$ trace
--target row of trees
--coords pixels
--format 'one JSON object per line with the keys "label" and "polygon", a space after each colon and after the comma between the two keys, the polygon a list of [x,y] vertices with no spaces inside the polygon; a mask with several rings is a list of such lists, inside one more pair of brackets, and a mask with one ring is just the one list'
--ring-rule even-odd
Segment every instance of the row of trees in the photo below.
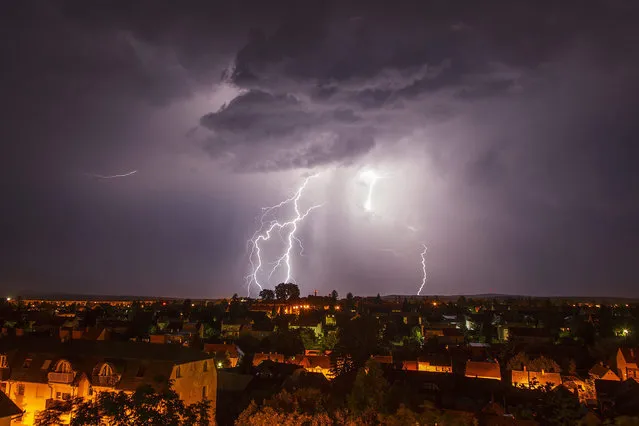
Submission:
{"label": "row of trees", "polygon": [[[300,291],[298,285],[291,283],[279,283],[275,288],[275,290],[267,289],[262,289],[259,294],[259,297],[264,301],[268,302],[276,300],[281,301],[291,301],[296,300],[300,298]],[[338,298],[338,292],[334,289],[329,296],[336,302]],[[348,293],[351,295],[352,299],[352,294]]]}
{"label": "row of trees", "polygon": [[281,283],[276,286],[274,291],[270,289],[262,289],[259,294],[259,297],[263,300],[268,302],[272,301],[276,299],[279,301],[291,301],[296,300],[300,298],[300,292],[299,288],[296,284],[290,283]]}
{"label": "row of trees", "polygon": [[36,417],[35,426],[56,425],[63,424],[62,418],[66,412],[70,414],[70,426],[145,426],[152,425],[175,426],[185,425],[192,426],[208,426],[212,421],[210,414],[211,402],[205,399],[200,402],[188,405],[181,400],[176,392],[169,388],[159,392],[155,391],[151,386],[142,386],[132,394],[127,394],[123,392],[99,392],[94,400],[73,399],[63,404],[40,412]]}
{"label": "row of trees", "polygon": [[252,426],[276,424],[281,425],[375,425],[379,424],[393,426],[421,424],[425,425],[460,426],[473,424],[473,416],[447,413],[437,409],[431,403],[423,403],[416,411],[402,403],[402,386],[389,386],[378,363],[369,360],[365,366],[359,369],[350,391],[344,398],[333,393],[329,395],[317,389],[303,388],[291,393],[283,391],[272,398],[265,400],[261,406],[253,402],[242,412],[236,421],[236,426]]}
{"label": "row of trees", "polygon": [[[283,391],[259,405],[253,401],[239,416],[235,422],[236,426],[292,425],[349,425],[384,425],[389,426],[412,425],[463,426],[477,425],[479,419],[471,413],[441,410],[429,401],[420,400],[416,393],[405,383],[388,383],[378,363],[370,360],[358,370],[349,392],[343,396],[334,390],[329,393],[311,388],[302,388],[292,392]],[[527,404],[508,407],[509,412],[513,413],[518,420],[529,420],[550,426],[564,426],[601,424],[600,420],[594,419],[571,392],[560,387],[552,391],[548,385],[529,390],[518,390],[514,392],[527,392]],[[615,417],[604,424],[629,426],[639,424],[639,417]],[[530,391],[534,393],[531,399]]]}

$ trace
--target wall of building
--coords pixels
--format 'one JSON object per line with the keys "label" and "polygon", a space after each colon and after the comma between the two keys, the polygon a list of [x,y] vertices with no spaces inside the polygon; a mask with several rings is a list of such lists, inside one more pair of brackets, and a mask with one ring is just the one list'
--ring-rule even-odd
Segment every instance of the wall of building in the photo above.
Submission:
{"label": "wall of building", "polygon": [[426,362],[419,361],[418,364],[418,371],[435,372],[452,373],[452,366],[447,366],[431,365],[430,363]]}
{"label": "wall of building", "polygon": [[[215,418],[215,409],[217,386],[217,372],[213,358],[206,361],[199,361],[181,364],[173,367],[171,378],[173,381],[173,388],[187,405],[199,402],[203,399],[203,388],[206,387],[206,397],[211,403],[211,418]],[[207,367],[205,372],[205,362]]]}
{"label": "wall of building", "polygon": [[[58,392],[61,394],[68,394],[72,397],[78,396],[85,397],[88,395],[88,380],[82,379],[77,387],[66,384],[51,383],[17,382],[10,381],[6,382],[6,394],[22,409],[26,411],[22,418],[22,423],[17,424],[32,425],[34,422],[36,413],[46,409],[46,400],[51,399],[55,399]],[[20,384],[24,385],[24,395],[18,395],[18,388]]]}

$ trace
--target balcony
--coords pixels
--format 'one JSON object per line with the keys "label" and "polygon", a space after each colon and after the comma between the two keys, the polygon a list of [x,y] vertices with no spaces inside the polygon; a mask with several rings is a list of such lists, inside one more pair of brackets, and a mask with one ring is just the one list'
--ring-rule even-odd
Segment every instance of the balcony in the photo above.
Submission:
{"label": "balcony", "polygon": [[92,376],[92,382],[93,386],[106,387],[113,387],[119,382],[120,378],[120,374],[116,374],[107,376],[107,375],[103,376],[97,375]]}
{"label": "balcony", "polygon": [[58,383],[68,384],[72,383],[75,376],[75,372],[51,372],[49,373],[48,374],[48,378],[49,382]]}
{"label": "balcony", "polygon": [[68,412],[72,410],[72,405],[70,401],[51,399],[45,399],[45,409],[50,410],[54,410],[60,412]]}

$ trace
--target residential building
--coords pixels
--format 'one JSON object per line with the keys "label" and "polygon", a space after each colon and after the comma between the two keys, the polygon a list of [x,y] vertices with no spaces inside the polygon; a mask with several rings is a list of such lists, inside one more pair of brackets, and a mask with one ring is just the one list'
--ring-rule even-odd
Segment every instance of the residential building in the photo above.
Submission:
{"label": "residential building", "polygon": [[427,356],[421,357],[416,360],[404,361],[402,369],[410,371],[418,371],[440,373],[452,373],[452,359],[448,356],[437,354],[433,354]]}
{"label": "residential building", "polygon": [[14,403],[5,393],[0,391],[0,426],[10,426],[13,420],[17,420],[21,419],[23,414],[23,410]]}
{"label": "residential building", "polygon": [[291,360],[292,364],[298,365],[308,372],[315,373],[319,373],[323,375],[330,380],[335,376],[331,370],[331,364],[330,357],[326,355],[298,355]]}
{"label": "residential building", "polygon": [[244,355],[244,354],[238,346],[234,344],[216,344],[208,343],[204,345],[204,351],[214,356],[216,361],[216,366],[219,368],[235,368],[239,362]]}
{"label": "residential building", "polygon": [[266,361],[270,361],[278,363],[285,363],[285,357],[283,354],[273,353],[256,353],[253,357],[252,365],[255,367],[259,366],[262,362]]}
{"label": "residential building", "polygon": [[468,360],[466,364],[465,375],[467,377],[488,379],[497,380],[501,381],[501,371],[499,363],[492,361],[472,361]]}
{"label": "residential building", "polygon": [[247,319],[241,319],[241,320],[229,322],[223,322],[221,326],[221,334],[223,338],[235,339],[239,338],[241,332],[250,331],[252,328],[251,320]]}
{"label": "residential building", "polygon": [[546,372],[543,370],[539,372],[535,371],[528,371],[525,366],[523,370],[512,370],[511,382],[513,386],[530,388],[541,387],[550,385],[552,389],[562,384],[562,379],[560,373],[556,373]]}
{"label": "residential building", "polygon": [[322,320],[313,316],[300,316],[289,325],[289,329],[293,330],[298,329],[305,329],[310,330],[314,332],[315,336],[319,336],[323,335],[323,327]]}
{"label": "residential building", "polygon": [[589,375],[591,379],[598,380],[605,380],[620,381],[619,376],[610,368],[606,366],[602,363],[598,363],[593,366],[589,371]]}
{"label": "residential building", "polygon": [[392,355],[372,355],[370,360],[374,360],[380,364],[384,364],[391,365],[393,364],[393,359]]}
{"label": "residential building", "polygon": [[639,349],[631,348],[618,348],[616,359],[619,377],[624,381],[630,378],[639,379]]}
{"label": "residential building", "polygon": [[0,386],[17,406],[24,410],[23,424],[32,424],[38,412],[74,397],[91,398],[98,392],[111,391],[133,392],[142,385],[150,385],[158,390],[168,387],[171,380],[173,389],[186,404],[192,404],[206,398],[212,402],[212,415],[215,409],[217,374],[212,356],[202,352],[176,345],[155,345],[146,343],[73,340],[66,342],[45,338],[17,338],[0,340],[0,363],[3,367]]}

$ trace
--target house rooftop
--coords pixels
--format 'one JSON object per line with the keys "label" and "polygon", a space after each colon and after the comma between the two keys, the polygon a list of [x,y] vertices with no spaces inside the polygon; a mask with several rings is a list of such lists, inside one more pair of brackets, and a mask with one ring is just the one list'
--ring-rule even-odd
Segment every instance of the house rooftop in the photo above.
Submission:
{"label": "house rooftop", "polygon": [[465,376],[469,377],[488,378],[501,379],[501,371],[500,366],[497,362],[477,361],[468,361],[466,364],[466,369]]}
{"label": "house rooftop", "polygon": [[23,410],[18,407],[4,392],[0,391],[0,418],[5,418],[17,416],[23,413]]}

